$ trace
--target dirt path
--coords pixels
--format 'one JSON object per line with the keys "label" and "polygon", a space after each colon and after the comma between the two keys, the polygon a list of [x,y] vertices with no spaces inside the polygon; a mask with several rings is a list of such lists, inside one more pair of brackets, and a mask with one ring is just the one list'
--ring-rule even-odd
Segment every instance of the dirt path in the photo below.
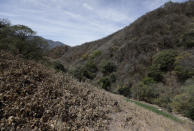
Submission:
{"label": "dirt path", "polygon": [[125,99],[121,96],[116,95],[112,96],[114,97],[118,100],[120,107],[121,111],[115,114],[111,114],[110,116],[112,119],[112,120],[109,126],[110,131],[193,131],[193,130],[190,123],[189,125],[187,122],[185,124],[181,124],[168,119],[162,116],[156,114],[141,107],[139,107],[136,105],[132,103],[125,101]]}

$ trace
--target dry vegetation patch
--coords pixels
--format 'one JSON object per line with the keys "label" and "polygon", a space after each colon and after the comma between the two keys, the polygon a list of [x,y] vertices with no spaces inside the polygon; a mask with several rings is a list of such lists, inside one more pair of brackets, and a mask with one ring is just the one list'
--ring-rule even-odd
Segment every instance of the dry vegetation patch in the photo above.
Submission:
{"label": "dry vegetation patch", "polygon": [[0,114],[0,126],[1,130],[12,130],[16,129],[18,130],[25,129],[30,130],[34,129],[41,130],[77,130],[93,128],[97,130],[102,129],[106,129],[110,119],[107,115],[108,113],[115,112],[119,108],[115,101],[110,98],[106,97],[103,92],[100,92],[89,85],[80,83],[75,80],[73,80],[70,76],[58,73],[56,73],[52,70],[45,68],[43,65],[37,64],[31,61],[25,61],[22,59],[13,56],[8,53],[1,52],[0,55]]}

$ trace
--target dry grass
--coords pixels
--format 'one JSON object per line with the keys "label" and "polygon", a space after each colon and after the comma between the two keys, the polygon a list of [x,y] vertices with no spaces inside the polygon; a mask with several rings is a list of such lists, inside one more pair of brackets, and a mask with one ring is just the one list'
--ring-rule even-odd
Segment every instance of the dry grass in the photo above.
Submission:
{"label": "dry grass", "polygon": [[159,116],[151,112],[138,107],[132,103],[126,102],[123,97],[112,94],[96,88],[86,83],[80,83],[69,76],[64,74],[58,73],[32,61],[27,61],[4,52],[0,52],[0,128],[2,131],[17,130],[40,130],[47,131],[51,130],[55,131],[78,130],[116,130],[149,131],[153,130],[162,131],[187,131],[192,130],[186,124],[182,125],[169,120],[161,116]]}

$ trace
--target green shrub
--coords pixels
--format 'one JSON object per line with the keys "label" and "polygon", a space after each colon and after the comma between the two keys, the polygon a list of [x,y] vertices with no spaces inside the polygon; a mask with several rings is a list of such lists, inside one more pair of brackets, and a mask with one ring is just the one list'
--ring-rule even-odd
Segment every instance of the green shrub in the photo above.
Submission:
{"label": "green shrub", "polygon": [[194,32],[188,32],[190,33],[186,33],[183,38],[183,41],[182,42],[185,48],[190,48],[194,47]]}
{"label": "green shrub", "polygon": [[165,50],[163,51],[162,51],[156,54],[153,58],[153,62],[152,67],[154,67],[158,69],[159,71],[163,71],[164,72],[172,70],[174,67],[175,57],[177,56],[177,52],[172,50]]}
{"label": "green shrub", "polygon": [[157,68],[152,66],[149,68],[148,77],[153,78],[153,80],[159,82],[163,80],[163,75],[164,73]]}
{"label": "green shrub", "polygon": [[176,112],[178,112],[184,114],[185,116],[190,118],[194,120],[194,85],[192,85],[184,87],[183,92],[179,95],[175,96],[171,105],[172,105],[172,109]]}
{"label": "green shrub", "polygon": [[60,62],[54,62],[53,64],[53,68],[57,71],[67,72],[67,71],[64,67]]}
{"label": "green shrub", "polygon": [[97,66],[95,65],[93,61],[89,61],[83,66],[78,67],[71,72],[75,78],[76,78],[80,81],[82,81],[86,79],[90,79],[91,80],[95,78],[96,77],[96,73],[98,70]]}
{"label": "green shrub", "polygon": [[183,82],[189,78],[190,78],[194,75],[194,71],[185,69],[183,66],[179,65],[177,65],[176,67],[175,65],[175,70],[178,77],[180,81],[184,81]]}
{"label": "green shrub", "polygon": [[106,91],[110,91],[111,89],[111,83],[109,79],[110,78],[104,77],[103,77],[98,81],[100,82],[98,82],[101,87],[102,88],[106,90]]}
{"label": "green shrub", "polygon": [[179,80],[179,81],[183,82],[189,78],[192,78],[190,77],[194,76],[194,56],[192,52],[188,51],[181,53],[180,55],[176,57],[175,68],[176,69],[174,69]]}
{"label": "green shrub", "polygon": [[87,60],[89,56],[89,55],[90,54],[87,53],[83,54],[81,58],[84,60]]}
{"label": "green shrub", "polygon": [[131,91],[132,93],[132,97],[141,101],[145,101],[151,103],[153,103],[153,100],[158,97],[159,94],[156,88],[156,87],[150,85],[148,86],[142,83],[141,83],[136,86],[132,87]]}
{"label": "green shrub", "polygon": [[131,97],[131,87],[129,86],[124,86],[118,89],[118,93],[126,97]]}
{"label": "green shrub", "polygon": [[91,55],[90,53],[90,59],[93,59],[101,55],[101,51],[99,50],[95,50],[94,53],[93,51]]}
{"label": "green shrub", "polygon": [[149,77],[153,78],[154,81],[162,81],[163,77],[163,74],[168,71],[170,71],[174,69],[175,58],[177,55],[177,53],[175,51],[171,50],[165,50],[160,52],[155,55],[154,54],[152,66],[149,68],[148,75]]}
{"label": "green shrub", "polygon": [[116,75],[114,74],[112,74],[108,77],[110,77],[110,81],[114,83],[115,81],[116,83]]}
{"label": "green shrub", "polygon": [[96,77],[96,73],[98,70],[98,69],[95,63],[91,60],[87,62],[82,68],[83,73],[83,77],[84,77],[91,80],[95,78]]}
{"label": "green shrub", "polygon": [[146,85],[151,85],[155,83],[156,83],[153,78],[149,77],[145,77],[143,80],[143,83]]}
{"label": "green shrub", "polygon": [[70,72],[74,77],[80,81],[84,80],[83,72],[83,68],[80,66],[78,67],[77,67]]}
{"label": "green shrub", "polygon": [[98,70],[98,69],[95,63],[91,60],[87,62],[84,67],[85,69],[86,70],[92,73],[96,73]]}
{"label": "green shrub", "polygon": [[166,109],[170,112],[172,111],[170,103],[171,103],[171,96],[168,95],[170,94],[166,94],[162,95],[161,94],[160,92],[160,94],[161,96],[160,96],[157,98],[153,99],[153,104],[155,104]]}
{"label": "green shrub", "polygon": [[101,51],[97,50],[93,51],[90,55],[88,52],[81,56],[83,57],[80,57],[84,60],[93,60],[97,57],[101,55]]}
{"label": "green shrub", "polygon": [[111,62],[106,62],[102,64],[102,73],[105,75],[107,75],[116,71],[117,68],[115,64]]}
{"label": "green shrub", "polygon": [[96,76],[96,74],[89,71],[85,69],[83,71],[83,77],[84,77],[88,79],[93,80]]}

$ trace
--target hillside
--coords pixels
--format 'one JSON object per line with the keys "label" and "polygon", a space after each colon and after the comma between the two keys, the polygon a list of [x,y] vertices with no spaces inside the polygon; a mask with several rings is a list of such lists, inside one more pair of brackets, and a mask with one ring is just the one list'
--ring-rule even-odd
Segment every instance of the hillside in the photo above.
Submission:
{"label": "hillside", "polygon": [[65,45],[61,45],[59,46],[54,47],[56,48],[51,48],[48,54],[48,56],[54,59],[60,58],[59,57],[64,55],[65,51],[66,53],[67,51],[68,50],[72,47]]}
{"label": "hillside", "polygon": [[[146,14],[127,27],[105,38],[90,43],[86,43],[82,45],[71,48],[60,58],[64,65],[68,67],[74,65],[78,66],[83,64],[88,61],[87,55],[89,55],[96,51],[100,51],[101,55],[97,56],[93,62],[98,65],[104,61],[110,61],[114,62],[117,66],[117,70],[116,74],[118,77],[118,84],[125,82],[132,81],[136,82],[144,76],[146,75],[146,69],[152,62],[152,56],[158,52],[165,49],[182,49],[182,47],[186,46],[182,41],[184,34],[193,30],[194,16],[194,9],[193,11],[194,2],[190,2],[183,3],[167,3],[162,7]],[[135,78],[130,80],[130,76],[131,77]]]}
{"label": "hillside", "polygon": [[71,130],[75,131],[79,130],[83,131],[87,130],[134,131],[193,131],[194,109],[194,5],[194,1],[188,1],[184,3],[175,3],[169,2],[157,9],[144,15],[130,25],[119,31],[105,38],[74,47],[63,45],[50,49],[48,43],[41,37],[36,35],[35,31],[24,25],[12,25],[8,20],[0,19],[0,128],[2,131],[15,130],[35,130],[52,131]]}
{"label": "hillside", "polygon": [[[188,1],[183,3],[177,3],[169,2],[157,9],[142,16],[130,25],[119,31],[105,38],[78,46],[70,48],[56,58],[58,60],[67,68],[72,75],[80,81],[87,81],[93,84],[101,87],[108,91],[121,94],[128,97],[144,101],[164,107],[169,111],[175,111],[194,119],[193,113],[194,101],[193,97],[194,93],[194,35],[194,1]],[[189,96],[188,99],[187,108],[183,106],[186,101],[180,101],[186,97],[185,94]],[[184,111],[188,109],[190,111]]]}
{"label": "hillside", "polygon": [[127,130],[143,130],[147,131],[151,130],[166,131],[190,131],[192,130],[188,123],[181,124],[168,119],[162,116],[157,115],[153,113],[126,101],[123,97],[115,95],[94,87],[92,85],[85,83],[81,83],[75,80],[69,75],[61,73],[56,73],[55,71],[33,61],[24,59],[19,56],[14,56],[7,52],[1,51],[0,54],[0,70],[1,68],[0,77],[1,81],[0,82],[0,127],[2,131],[11,130],[84,130],[112,130],[116,131]]}

